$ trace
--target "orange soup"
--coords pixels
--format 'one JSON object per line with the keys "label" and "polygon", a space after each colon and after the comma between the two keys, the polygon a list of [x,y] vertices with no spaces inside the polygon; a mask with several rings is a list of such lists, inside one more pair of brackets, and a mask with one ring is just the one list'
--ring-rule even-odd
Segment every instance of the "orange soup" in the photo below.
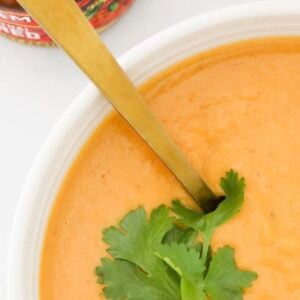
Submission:
{"label": "orange soup", "polygon": [[[300,139],[300,38],[286,38],[271,38],[239,43],[223,47],[204,53],[178,64],[147,82],[141,89],[149,105],[172,137],[214,192],[220,193],[219,179],[228,169],[233,168],[246,178],[247,185],[244,204],[240,213],[226,224],[218,228],[213,240],[214,249],[227,244],[235,248],[237,263],[240,268],[255,270],[259,275],[252,288],[246,290],[244,300],[285,300],[300,299]],[[155,155],[117,113],[112,113],[90,138],[71,167],[57,197],[45,236],[40,275],[40,299],[45,300],[95,300],[104,299],[94,271],[101,257],[105,256],[106,245],[101,241],[101,230],[115,223],[131,209],[143,204],[147,210],[177,198],[193,206],[193,202],[173,176]]]}

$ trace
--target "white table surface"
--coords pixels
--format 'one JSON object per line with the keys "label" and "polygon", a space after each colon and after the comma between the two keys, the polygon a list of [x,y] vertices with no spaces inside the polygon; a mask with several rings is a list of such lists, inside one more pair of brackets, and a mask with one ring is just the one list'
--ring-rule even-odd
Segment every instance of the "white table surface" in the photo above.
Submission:
{"label": "white table surface", "polygon": [[[0,135],[1,139],[0,150],[0,299],[4,299],[4,293],[6,265],[9,248],[9,239],[13,223],[13,219],[19,200],[19,196],[29,171],[40,148],[54,125],[73,99],[87,84],[88,80],[66,56],[58,48],[42,48],[22,45],[0,37]],[[253,2],[253,0],[136,0],[135,4],[123,18],[101,36],[115,55],[119,56],[128,49],[155,33],[169,26],[192,16],[212,10],[240,3]]]}

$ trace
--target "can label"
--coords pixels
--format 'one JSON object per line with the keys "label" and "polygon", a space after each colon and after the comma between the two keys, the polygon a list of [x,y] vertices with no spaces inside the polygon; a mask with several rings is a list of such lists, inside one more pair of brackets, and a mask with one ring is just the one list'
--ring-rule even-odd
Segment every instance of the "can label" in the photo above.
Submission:
{"label": "can label", "polygon": [[[12,38],[26,42],[46,45],[52,43],[51,39],[35,21],[33,18],[20,7],[11,7],[0,5],[0,33]],[[76,0],[77,3],[91,23],[96,29],[101,29],[107,26],[117,19],[127,10],[134,0]]]}

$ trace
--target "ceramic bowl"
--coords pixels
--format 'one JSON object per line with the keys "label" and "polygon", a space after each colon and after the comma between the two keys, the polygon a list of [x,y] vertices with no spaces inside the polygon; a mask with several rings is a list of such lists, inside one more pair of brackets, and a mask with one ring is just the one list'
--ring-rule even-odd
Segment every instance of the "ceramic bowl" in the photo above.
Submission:
{"label": "ceramic bowl", "polygon": [[[15,221],[11,243],[8,267],[8,282],[7,286],[8,300],[34,300],[38,299],[40,257],[45,230],[50,212],[63,179],[72,162],[90,135],[111,110],[110,106],[93,85],[89,85],[74,101],[58,123],[45,143],[32,169],[22,194]],[[134,82],[138,85],[157,73],[179,61],[205,50],[228,43],[260,37],[296,35],[300,35],[300,2],[296,1],[270,1],[228,8],[197,16],[174,26],[148,39],[129,51],[118,60]]]}

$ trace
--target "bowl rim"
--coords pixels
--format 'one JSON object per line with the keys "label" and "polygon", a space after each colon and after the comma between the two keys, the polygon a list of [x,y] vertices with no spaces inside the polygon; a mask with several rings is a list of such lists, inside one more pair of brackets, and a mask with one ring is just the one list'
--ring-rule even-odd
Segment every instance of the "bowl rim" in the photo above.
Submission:
{"label": "bowl rim", "polygon": [[[22,191],[20,197],[15,216],[9,244],[9,250],[7,267],[6,272],[6,297],[10,300],[21,299],[16,296],[21,288],[23,284],[17,275],[22,269],[22,257],[24,250],[23,242],[26,224],[26,218],[31,214],[30,207],[32,202],[32,196],[37,190],[39,183],[39,178],[46,172],[53,153],[64,143],[64,137],[72,126],[74,120],[80,116],[86,107],[88,99],[99,95],[98,90],[90,83],[75,99],[61,117],[44,142],[30,171]],[[300,2],[297,3],[292,0],[270,0],[232,6],[201,14],[180,22],[146,39],[133,48],[129,50],[118,59],[119,62],[125,70],[129,69],[146,53],[154,52],[181,37],[191,34],[200,28],[203,29],[218,25],[230,21],[236,21],[254,17],[266,16],[300,16]],[[103,109],[109,109],[109,105],[103,104]]]}

